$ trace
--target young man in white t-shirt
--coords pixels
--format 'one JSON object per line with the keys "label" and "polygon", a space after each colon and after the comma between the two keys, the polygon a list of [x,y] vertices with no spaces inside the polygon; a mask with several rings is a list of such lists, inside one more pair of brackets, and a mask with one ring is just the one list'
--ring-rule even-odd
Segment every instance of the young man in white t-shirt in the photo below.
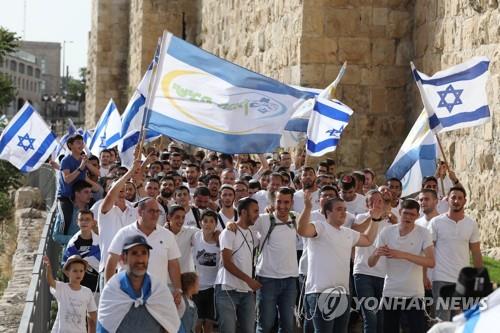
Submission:
{"label": "young man in white t-shirt", "polygon": [[406,318],[406,324],[409,329],[410,333],[425,333],[425,322],[423,298],[424,294],[424,288],[422,280],[423,272],[422,267],[433,268],[435,263],[434,256],[434,248],[429,230],[414,224],[419,215],[420,206],[416,200],[406,199],[401,203],[400,216],[400,223],[385,228],[378,237],[375,250],[368,259],[368,266],[375,267],[381,257],[385,257],[387,270],[383,292],[383,300],[379,307],[383,312],[384,332],[391,333],[400,333],[400,320],[403,314]]}
{"label": "young man in white t-shirt", "polygon": [[[382,327],[382,311],[378,311],[369,304],[374,299],[381,300],[386,271],[384,259],[383,257],[376,267],[369,267],[368,262],[368,258],[376,248],[373,244],[368,247],[356,247],[353,271],[353,277],[356,293],[359,300],[361,300],[361,311],[363,319],[363,332],[383,332]],[[381,192],[375,190],[369,190],[366,194],[367,207],[369,208],[369,212],[357,215],[353,225],[352,229],[363,233],[369,225],[373,223],[378,225],[377,237],[385,228],[392,225],[389,219],[383,215],[378,218],[373,217],[374,212],[384,212],[384,203]]]}
{"label": "young man in white t-shirt", "polygon": [[464,267],[469,266],[469,254],[471,255],[474,267],[479,268],[483,266],[483,262],[480,247],[479,232],[477,222],[465,215],[464,208],[466,201],[466,191],[461,187],[452,187],[448,194],[448,199],[449,209],[447,213],[437,216],[430,221],[429,229],[431,233],[435,245],[436,257],[436,264],[432,274],[432,286],[436,307],[436,316],[445,321],[450,320],[451,312],[438,305],[439,292],[442,287],[449,285],[454,285],[457,281],[460,270]]}
{"label": "young man in white t-shirt", "polygon": [[[347,332],[350,312],[349,307],[349,268],[352,249],[355,246],[368,246],[373,243],[377,230],[377,226],[371,223],[364,234],[342,226],[345,222],[347,209],[343,199],[328,199],[323,208],[327,221],[311,222],[310,218],[312,206],[312,195],[307,191],[304,196],[304,210],[299,219],[298,234],[308,238],[308,270],[305,290],[306,298],[306,317],[312,319],[315,332]],[[382,211],[375,217],[380,218]]]}
{"label": "young man in white t-shirt", "polygon": [[340,196],[344,201],[348,212],[353,213],[351,214],[356,215],[367,212],[366,201],[363,195],[356,193],[356,182],[355,178],[351,175],[344,175],[339,182],[340,186]]}
{"label": "young man in white t-shirt", "polygon": [[215,282],[215,301],[218,318],[219,332],[224,333],[235,333],[238,321],[238,332],[248,333],[255,332],[255,301],[253,292],[260,288],[261,284],[255,279],[253,274],[254,266],[253,258],[258,239],[248,227],[254,225],[259,215],[259,207],[257,201],[251,198],[243,198],[238,204],[238,214],[237,229],[236,233],[225,229],[221,234],[219,238],[222,262],[219,268]]}
{"label": "young man in white t-shirt", "polygon": [[252,196],[259,204],[259,214],[263,214],[267,212],[268,208],[272,209],[273,204],[274,206],[276,192],[282,185],[282,176],[278,173],[274,172],[269,175],[269,182],[265,190],[259,191]]}

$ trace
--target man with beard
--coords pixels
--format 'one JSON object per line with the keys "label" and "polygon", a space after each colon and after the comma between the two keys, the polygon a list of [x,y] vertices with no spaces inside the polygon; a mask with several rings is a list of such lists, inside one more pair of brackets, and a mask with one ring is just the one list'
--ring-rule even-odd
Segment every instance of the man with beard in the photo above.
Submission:
{"label": "man with beard", "polygon": [[433,176],[427,176],[429,177],[424,177],[422,183],[422,189],[430,189],[435,191],[437,195],[437,200],[438,198],[436,209],[439,215],[447,212],[449,207],[448,205],[447,198],[443,197],[442,195],[440,196],[438,192],[439,189],[438,184],[438,180]]}
{"label": "man with beard", "polygon": [[124,242],[121,257],[126,269],[112,278],[103,290],[100,300],[98,316],[98,332],[134,332],[138,331],[151,332],[178,332],[180,321],[171,293],[165,284],[161,283],[158,278],[147,273],[151,247],[142,235],[128,237]]}
{"label": "man with beard", "polygon": [[237,180],[233,186],[233,187],[235,191],[235,202],[239,202],[239,200],[245,197],[248,197],[249,195],[249,191],[248,184],[245,182],[241,180]]}
{"label": "man with beard", "polygon": [[265,213],[274,209],[273,205],[275,201],[275,194],[278,189],[282,186],[282,176],[278,173],[274,172],[271,173],[269,182],[266,190],[262,190],[254,194],[253,198],[258,201],[259,207],[259,213],[261,214]]}
{"label": "man with beard", "polygon": [[304,189],[297,191],[294,195],[294,200],[293,211],[301,214],[304,208],[304,191],[310,192],[312,197],[313,210],[317,210],[320,209],[320,204],[319,191],[316,180],[316,174],[314,168],[310,167],[304,167],[301,174],[301,182]]}
{"label": "man with beard", "polygon": [[188,164],[186,172],[187,186],[190,192],[190,195],[193,195],[198,185],[198,181],[200,174],[200,168],[198,165],[194,164]]}
{"label": "man with beard", "polygon": [[401,202],[400,197],[401,199],[402,191],[402,184],[400,180],[396,178],[392,178],[388,179],[386,184],[391,192],[392,196],[391,206],[392,208],[392,213],[398,217],[399,219],[399,210]]}
{"label": "man with beard", "polygon": [[174,152],[170,154],[169,159],[170,165],[173,171],[178,172],[181,166],[182,162],[182,158],[181,154],[177,152]]}
{"label": "man with beard", "polygon": [[160,194],[157,198],[158,202],[162,205],[165,210],[167,210],[169,206],[173,205],[175,202],[173,196],[173,194],[175,189],[174,182],[174,178],[170,176],[166,176],[161,179],[160,190]]}
{"label": "man with beard", "polygon": [[378,187],[378,191],[382,194],[382,198],[384,203],[384,218],[388,218],[391,224],[397,224],[398,222],[398,218],[399,214],[395,215],[394,213],[393,215],[392,200],[392,194],[388,186],[384,185]]}
{"label": "man with beard", "polygon": [[347,206],[347,211],[355,215],[361,214],[367,212],[368,210],[366,206],[366,200],[363,196],[356,192],[356,182],[355,178],[351,175],[345,175],[341,178],[340,185],[340,196],[345,202],[346,208]]}
{"label": "man with beard", "polygon": [[221,208],[219,212],[219,225],[224,229],[228,221],[236,221],[238,217],[236,209],[234,209],[235,193],[234,188],[228,185],[224,185],[220,188],[219,195],[219,203]]}
{"label": "man with beard", "polygon": [[219,190],[221,186],[221,181],[218,175],[213,175],[209,177],[208,176],[207,186],[210,192],[210,198],[209,205],[210,209],[214,210],[214,211],[218,209],[218,204]]}
{"label": "man with beard", "polygon": [[[432,274],[432,289],[435,300],[435,305],[438,300],[441,288],[448,285],[454,285],[458,278],[460,270],[464,267],[469,266],[469,251],[471,255],[474,267],[479,268],[483,267],[483,262],[481,253],[478,226],[476,222],[471,218],[465,215],[464,208],[466,201],[466,191],[461,187],[452,187],[448,193],[448,199],[449,209],[447,213],[438,216],[432,219],[429,227],[436,249],[436,264]],[[451,311],[436,306],[436,316],[442,320],[446,321],[450,321]]]}
{"label": "man with beard", "polygon": [[234,169],[224,169],[221,174],[221,180],[222,184],[234,185],[236,178],[236,174]]}

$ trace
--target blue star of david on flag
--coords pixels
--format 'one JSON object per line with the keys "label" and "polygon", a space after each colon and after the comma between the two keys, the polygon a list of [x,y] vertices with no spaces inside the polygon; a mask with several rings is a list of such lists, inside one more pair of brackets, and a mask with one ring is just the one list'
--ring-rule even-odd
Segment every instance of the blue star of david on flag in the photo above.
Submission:
{"label": "blue star of david on flag", "polygon": [[106,148],[106,136],[104,135],[100,137],[101,141],[100,147],[102,148]]}
{"label": "blue star of david on flag", "polygon": [[26,152],[31,149],[32,150],[34,150],[33,142],[34,143],[36,139],[35,138],[31,138],[27,132],[24,136],[22,136],[18,135],[19,143],[16,145],[22,148]]}
{"label": "blue star of david on flag", "polygon": [[[447,111],[451,113],[453,109],[454,106],[463,104],[461,99],[460,98],[461,95],[463,91],[463,89],[454,89],[452,85],[450,83],[444,91],[437,91],[438,95],[440,96],[440,100],[438,106],[439,107],[446,107]],[[454,97],[454,101],[450,103],[446,100],[448,94],[452,94]]]}
{"label": "blue star of david on flag", "polygon": [[344,129],[345,125],[343,125],[338,129],[333,128],[324,132],[327,133],[331,136],[336,137],[338,138]]}

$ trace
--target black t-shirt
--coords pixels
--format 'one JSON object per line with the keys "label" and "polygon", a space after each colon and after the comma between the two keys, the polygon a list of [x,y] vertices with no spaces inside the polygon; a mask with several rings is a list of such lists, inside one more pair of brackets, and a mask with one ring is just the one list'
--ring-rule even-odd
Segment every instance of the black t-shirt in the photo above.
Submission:
{"label": "black t-shirt", "polygon": [[[98,285],[98,272],[88,265],[86,273],[81,283],[80,284],[91,289],[94,293],[97,289]],[[85,257],[89,252],[92,245],[92,239],[84,239],[79,236],[75,242],[75,246],[78,250],[78,252],[81,257]]]}

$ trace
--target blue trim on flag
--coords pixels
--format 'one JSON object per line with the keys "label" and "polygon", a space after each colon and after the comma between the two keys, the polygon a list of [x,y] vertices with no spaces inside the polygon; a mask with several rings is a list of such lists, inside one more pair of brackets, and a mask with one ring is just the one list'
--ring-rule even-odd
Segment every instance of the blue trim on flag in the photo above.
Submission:
{"label": "blue trim on flag", "polygon": [[479,304],[476,304],[475,306],[468,310],[464,312],[464,315],[466,319],[466,321],[463,329],[463,333],[473,333],[478,322],[480,318],[481,312],[481,310]]}
{"label": "blue trim on flag", "polygon": [[415,79],[425,85],[430,85],[439,86],[451,83],[458,81],[463,81],[475,79],[483,74],[488,71],[489,61],[481,61],[475,65],[461,72],[456,73],[445,77],[433,79],[426,80],[422,79],[417,70],[414,70],[414,75]]}
{"label": "blue trim on flag", "polygon": [[109,147],[114,144],[118,141],[119,141],[120,137],[121,137],[119,133],[116,133],[108,139],[106,139],[106,147]]}
{"label": "blue trim on flag", "polygon": [[40,160],[47,152],[56,139],[56,137],[51,131],[48,136],[44,139],[37,150],[31,157],[23,166],[20,170],[22,172],[29,172]]}
{"label": "blue trim on flag", "polygon": [[429,125],[431,130],[435,128],[440,125],[440,123],[439,119],[436,114],[434,114],[430,117],[429,118]]}
{"label": "blue trim on flag", "polygon": [[131,135],[124,139],[123,138],[123,142],[121,152],[124,152],[138,144],[140,132],[138,130]]}
{"label": "blue trim on flag", "polygon": [[181,141],[194,145],[219,152],[231,154],[242,153],[263,153],[272,152],[279,146],[281,134],[251,134],[243,135],[225,134],[189,124],[166,116],[158,112],[151,110],[148,113],[147,128]]}
{"label": "blue trim on flag", "polygon": [[329,105],[321,103],[317,101],[314,106],[313,112],[314,111],[315,111],[324,116],[332,119],[344,122],[348,122],[350,118],[350,115]]}
{"label": "blue trim on flag", "polygon": [[[418,161],[423,162],[423,160],[430,160],[434,161],[436,158],[436,147],[433,143],[432,145],[422,145],[414,148],[410,150],[405,154],[394,164],[390,168],[386,173],[386,178],[393,178],[402,179],[414,165]],[[427,173],[427,167],[426,170]]]}
{"label": "blue trim on flag", "polygon": [[108,120],[111,114],[116,108],[115,104],[113,103],[112,103],[109,108],[107,108],[105,116],[103,120],[95,130],[91,141],[89,145],[89,148],[91,151],[94,146],[95,142],[99,137],[100,134],[103,129],[103,128],[107,126]]}
{"label": "blue trim on flag", "polygon": [[266,91],[273,93],[292,96],[296,98],[311,98],[315,96],[312,93],[298,90],[273,79],[267,77],[251,71],[240,66],[218,57],[185,41],[172,35],[170,43],[167,50],[167,54],[193,67],[198,68],[235,86],[252,90]]}
{"label": "blue trim on flag", "polygon": [[419,161],[421,173],[423,177],[434,176],[437,168],[437,157],[434,157],[434,159],[420,159]]}
{"label": "blue trim on flag", "polygon": [[139,111],[140,107],[141,107],[145,104],[146,100],[146,99],[143,95],[139,93],[139,97],[134,101],[129,110],[131,110],[129,112],[125,112],[124,114],[125,116],[122,121],[121,133],[119,134],[123,137],[129,130],[130,125],[133,119],[137,114]]}
{"label": "blue trim on flag", "polygon": [[2,152],[9,143],[18,133],[20,129],[24,126],[26,122],[28,122],[33,113],[35,112],[33,107],[30,104],[23,112],[17,120],[11,125],[7,131],[8,132],[1,133],[3,134],[0,142],[0,152]]}
{"label": "blue trim on flag", "polygon": [[483,118],[490,118],[490,111],[488,105],[481,107],[474,111],[470,112],[461,112],[455,115],[447,117],[438,118],[443,128],[450,127],[460,123],[464,123],[479,120]]}
{"label": "blue trim on flag", "polygon": [[302,132],[307,132],[307,130],[309,119],[297,118],[295,119],[290,119],[287,123],[285,127],[285,130],[289,131]]}
{"label": "blue trim on flag", "polygon": [[331,147],[336,147],[339,141],[339,139],[333,138],[329,138],[331,139],[324,140],[320,142],[316,143],[308,139],[307,142],[307,150],[313,153],[316,153]]}

